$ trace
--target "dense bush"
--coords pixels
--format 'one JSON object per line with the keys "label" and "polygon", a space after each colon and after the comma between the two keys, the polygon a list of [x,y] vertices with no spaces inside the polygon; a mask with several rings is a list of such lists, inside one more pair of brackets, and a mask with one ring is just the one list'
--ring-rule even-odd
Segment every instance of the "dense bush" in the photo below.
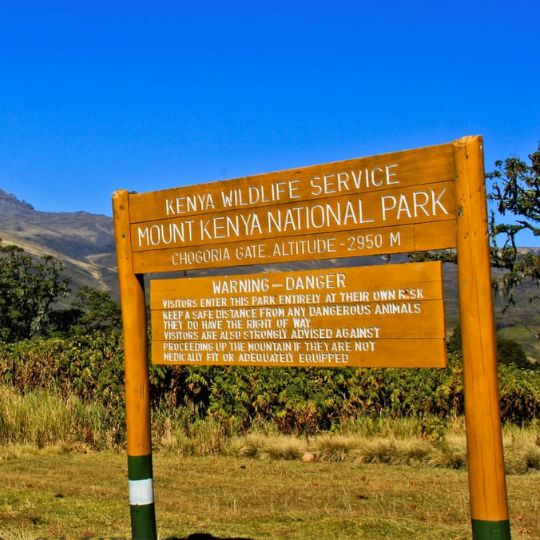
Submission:
{"label": "dense bush", "polygon": [[[179,408],[186,423],[208,417],[231,420],[241,431],[260,424],[273,423],[281,432],[310,434],[320,430],[331,430],[360,416],[372,418],[435,417],[446,419],[463,414],[462,371],[458,354],[451,354],[448,369],[331,369],[216,367],[171,367],[155,366],[150,369],[152,405],[157,414],[178,416]],[[87,402],[97,400],[104,406],[118,428],[117,439],[123,438],[124,423],[122,342],[119,333],[97,333],[65,339],[38,339],[0,345],[0,380],[22,392],[39,389],[51,389],[64,398],[75,396]],[[511,364],[499,367],[501,408],[503,420],[521,423],[538,418],[540,410],[540,375],[538,371],[519,369]]]}
{"label": "dense bush", "polygon": [[54,338],[48,339],[42,338],[0,345],[0,381],[15,388],[21,393],[36,390],[53,390],[55,394],[67,399],[75,396],[86,402],[97,401],[104,406],[111,420],[117,427],[115,438],[119,441],[124,437],[123,359],[120,334],[105,333],[97,333],[93,335],[67,339]]}
{"label": "dense bush", "polygon": [[537,364],[532,364],[527,358],[527,356],[521,344],[511,339],[497,337],[497,357],[499,364],[512,364],[517,367],[522,369],[535,368]]}

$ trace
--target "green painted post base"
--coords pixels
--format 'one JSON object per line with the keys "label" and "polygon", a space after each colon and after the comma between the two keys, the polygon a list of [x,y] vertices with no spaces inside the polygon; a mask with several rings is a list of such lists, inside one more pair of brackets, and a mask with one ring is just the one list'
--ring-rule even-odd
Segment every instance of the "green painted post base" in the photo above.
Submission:
{"label": "green painted post base", "polygon": [[152,469],[152,454],[144,456],[128,456],[128,471],[131,521],[132,535],[133,540],[157,540],[157,532],[153,494]]}
{"label": "green painted post base", "polygon": [[509,520],[499,521],[488,521],[476,520],[472,519],[472,526],[473,540],[511,540],[510,525]]}
{"label": "green painted post base", "polygon": [[130,508],[131,519],[132,537],[133,540],[157,540],[156,522],[155,515],[155,508],[153,503],[149,505],[131,505]]}

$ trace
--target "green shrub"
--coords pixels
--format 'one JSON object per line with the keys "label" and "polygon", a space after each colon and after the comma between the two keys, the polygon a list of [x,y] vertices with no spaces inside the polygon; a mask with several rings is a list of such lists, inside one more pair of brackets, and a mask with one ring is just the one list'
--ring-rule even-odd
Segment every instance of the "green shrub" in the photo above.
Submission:
{"label": "green shrub", "polygon": [[[437,440],[447,421],[463,414],[464,404],[461,361],[459,354],[450,354],[448,369],[328,369],[232,367],[151,366],[150,371],[151,404],[158,424],[166,431],[165,418],[177,418],[185,427],[203,419],[213,419],[240,433],[258,426],[272,424],[282,433],[311,436],[320,431],[335,431],[361,418],[376,419],[419,418],[426,437]],[[103,406],[116,429],[115,437],[119,441],[124,439],[124,396],[122,339],[117,333],[97,333],[64,339],[38,339],[0,345],[0,376],[3,383],[13,386],[22,394],[39,389],[52,390],[64,399],[75,396],[85,403],[96,401]],[[524,370],[508,363],[499,367],[502,420],[525,424],[538,417],[540,410],[540,371]]]}
{"label": "green shrub", "polygon": [[113,446],[118,443],[114,439],[115,431],[105,407],[96,402],[83,404],[75,395],[66,400],[51,391],[39,390],[20,395],[11,387],[0,386],[0,444],[20,444],[36,446],[40,448],[51,445],[72,446],[82,444],[98,449]]}
{"label": "green shrub", "polygon": [[69,339],[52,338],[48,339],[42,338],[14,343],[0,346],[0,374],[2,383],[10,385],[23,394],[38,390],[49,390],[64,399],[75,396],[86,403],[97,402],[103,407],[115,428],[114,438],[118,441],[123,440],[125,435],[124,418],[123,357],[119,335],[97,333],[89,336],[81,336]]}
{"label": "green shrub", "polygon": [[500,337],[497,340],[497,359],[499,364],[512,364],[517,367],[523,369],[530,369],[533,365],[528,361],[527,356],[522,346],[514,340]]}

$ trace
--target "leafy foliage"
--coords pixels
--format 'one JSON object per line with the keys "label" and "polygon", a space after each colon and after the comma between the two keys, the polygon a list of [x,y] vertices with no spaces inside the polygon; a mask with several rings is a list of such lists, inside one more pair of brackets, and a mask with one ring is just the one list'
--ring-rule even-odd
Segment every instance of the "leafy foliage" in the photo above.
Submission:
{"label": "leafy foliage", "polygon": [[37,336],[49,336],[62,337],[100,331],[121,331],[121,314],[120,307],[107,292],[85,286],[77,291],[68,308],[56,308],[57,301],[71,293],[69,279],[62,275],[63,264],[51,255],[37,258],[31,256],[18,246],[0,246],[0,341],[9,342],[21,341]]}
{"label": "leafy foliage", "polygon": [[498,337],[497,342],[497,357],[499,364],[510,364],[522,369],[532,369],[537,366],[528,361],[526,354],[522,346],[512,339]]}
{"label": "leafy foliage", "polygon": [[[323,369],[236,367],[150,367],[152,407],[156,415],[176,417],[180,414],[187,424],[195,424],[202,419],[215,419],[243,432],[257,426],[272,424],[282,433],[295,433],[309,436],[321,430],[333,430],[361,418],[440,418],[442,422],[462,414],[464,407],[461,363],[459,353],[451,354],[448,369]],[[85,402],[97,400],[106,408],[113,424],[117,426],[117,439],[124,437],[123,359],[121,334],[98,332],[65,339],[35,339],[12,344],[0,345],[0,379],[22,393],[39,389],[51,389],[66,398],[75,395]],[[540,411],[540,370],[520,369],[514,365],[501,365],[499,369],[502,419],[523,424],[539,417]]]}
{"label": "leafy foliage", "polygon": [[86,402],[99,401],[106,409],[108,413],[116,422],[118,440],[122,439],[124,432],[123,424],[124,412],[123,355],[121,351],[121,339],[119,334],[107,333],[95,333],[95,334],[64,339],[58,338],[39,338],[8,344],[0,345],[0,379],[5,384],[12,386],[22,393],[32,390],[52,390],[67,399],[74,395]]}
{"label": "leafy foliage", "polygon": [[[496,211],[492,209],[488,225],[489,229],[491,266],[496,270],[493,281],[493,289],[504,297],[506,304],[503,311],[516,303],[515,292],[517,287],[526,281],[536,287],[540,287],[540,255],[520,250],[517,244],[517,236],[521,231],[528,230],[535,236],[540,236],[540,145],[537,151],[529,155],[530,165],[516,157],[495,161],[495,170],[485,175],[491,182],[491,188],[487,198],[495,204]],[[457,262],[456,250],[444,250],[437,252],[422,252],[411,254],[409,259],[416,261],[440,260],[444,262]],[[499,217],[510,217],[512,221],[505,223],[498,223]],[[528,300],[532,303],[537,303],[538,294],[532,294]],[[539,340],[540,334],[537,329],[530,329]]]}
{"label": "leafy foliage", "polygon": [[540,236],[540,145],[536,151],[529,155],[530,165],[515,156],[495,162],[496,170],[486,175],[492,182],[489,199],[494,202],[499,215],[504,216],[509,214],[516,219],[511,223],[496,223],[495,212],[491,213],[490,228],[492,265],[505,271],[495,282],[495,287],[506,295],[510,305],[515,302],[513,294],[515,287],[529,278],[536,286],[540,286],[540,256],[531,253],[523,254],[518,251],[516,237],[522,231],[527,230],[532,232],[534,236]]}
{"label": "leafy foliage", "polygon": [[69,280],[61,275],[63,267],[58,260],[50,256],[45,256],[35,260],[22,249],[16,246],[0,246],[0,341],[11,342],[27,339],[39,334],[46,324],[54,303],[59,299],[67,295],[69,291]]}
{"label": "leafy foliage", "polygon": [[77,291],[74,299],[67,309],[53,311],[50,315],[48,333],[53,336],[79,335],[99,331],[121,331],[121,312],[119,304],[113,300],[108,292],[85,286]]}

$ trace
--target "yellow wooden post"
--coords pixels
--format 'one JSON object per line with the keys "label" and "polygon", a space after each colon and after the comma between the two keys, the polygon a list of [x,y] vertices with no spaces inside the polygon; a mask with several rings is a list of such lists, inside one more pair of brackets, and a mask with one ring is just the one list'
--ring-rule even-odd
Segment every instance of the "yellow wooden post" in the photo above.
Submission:
{"label": "yellow wooden post", "polygon": [[482,138],[477,135],[460,139],[454,143],[457,174],[458,228],[457,248],[460,309],[464,370],[464,381],[471,517],[474,539],[510,539],[510,533],[502,443],[496,361],[496,346],[492,294],[484,174]]}
{"label": "yellow wooden post", "polygon": [[132,532],[133,538],[149,540],[157,538],[153,494],[149,391],[146,310],[143,277],[132,272],[132,255],[129,220],[129,193],[122,189],[113,194],[113,205],[119,280],[124,337],[126,418],[127,426],[128,476]]}

